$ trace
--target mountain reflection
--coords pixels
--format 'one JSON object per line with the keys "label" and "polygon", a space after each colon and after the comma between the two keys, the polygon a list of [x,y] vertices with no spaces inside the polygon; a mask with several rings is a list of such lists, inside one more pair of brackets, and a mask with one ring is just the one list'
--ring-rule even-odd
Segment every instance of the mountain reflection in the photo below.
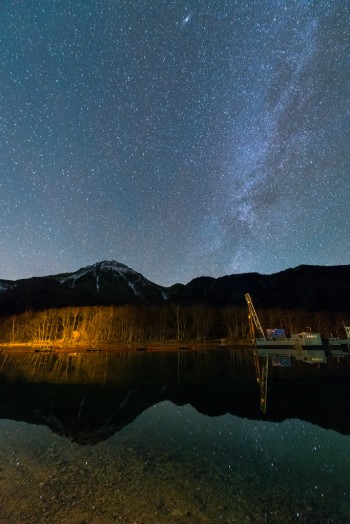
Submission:
{"label": "mountain reflection", "polygon": [[219,349],[210,351],[145,352],[37,353],[0,353],[0,395],[8,400],[0,405],[0,418],[19,420],[35,424],[45,424],[55,432],[81,444],[93,444],[106,439],[129,424],[139,415],[151,406],[167,400],[177,405],[191,404],[198,412],[212,416],[228,413],[244,418],[277,421],[292,418],[297,418],[350,435],[350,420],[343,415],[348,412],[349,382],[350,367],[347,361],[330,360],[327,365],[319,368],[295,361],[292,368],[272,369],[269,381],[269,411],[264,415],[260,412],[253,360],[249,349]]}

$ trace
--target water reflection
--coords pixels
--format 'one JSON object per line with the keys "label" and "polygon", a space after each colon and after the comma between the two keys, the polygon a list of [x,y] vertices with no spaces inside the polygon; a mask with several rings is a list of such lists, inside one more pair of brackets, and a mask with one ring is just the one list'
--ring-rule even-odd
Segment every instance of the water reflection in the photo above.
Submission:
{"label": "water reflection", "polygon": [[228,415],[214,418],[202,415],[189,406],[178,407],[166,401],[148,409],[130,425],[109,439],[94,446],[80,446],[51,433],[47,428],[4,420],[0,424],[1,488],[2,498],[0,515],[4,522],[20,522],[28,520],[33,522],[102,523],[120,522],[131,523],[153,523],[184,522],[197,523],[266,522],[270,523],[305,522],[350,522],[350,509],[348,479],[350,448],[350,438],[295,420],[275,423],[242,419]]}
{"label": "water reflection", "polygon": [[350,435],[350,418],[346,416],[350,391],[350,366],[347,360],[329,362],[327,366],[317,368],[301,362],[295,362],[292,368],[272,368],[269,380],[269,409],[267,415],[260,414],[258,392],[251,352],[244,350],[221,350],[217,351],[189,352],[185,351],[158,353],[136,352],[122,353],[0,354],[0,396],[7,399],[6,403],[0,403],[0,418],[12,418],[36,424],[47,424],[51,429],[80,443],[95,443],[110,436],[132,421],[150,406],[168,399],[178,405],[191,404],[200,413],[216,416],[226,413],[259,420],[279,421],[290,418],[297,418]]}
{"label": "water reflection", "polygon": [[31,381],[48,381],[52,383],[98,383],[103,384],[114,383],[126,383],[134,379],[144,382],[162,380],[182,381],[190,372],[192,380],[198,377],[209,380],[219,372],[231,377],[239,374],[243,371],[246,376],[253,376],[251,350],[235,348],[230,350],[202,351],[189,351],[185,350],[162,352],[98,352],[38,352],[6,353],[0,354],[0,374],[14,379],[25,378]]}
{"label": "water reflection", "polygon": [[[248,353],[229,351],[191,353],[181,352],[164,354],[131,353],[127,354],[35,355],[0,355],[0,395],[3,400],[0,404],[0,522],[87,523],[219,523],[245,522],[266,523],[350,523],[349,471],[350,445],[348,413],[349,383],[346,364],[317,370],[306,365],[289,370],[286,376],[277,369],[271,381],[271,409],[267,415],[260,414],[253,366]],[[343,435],[325,427],[341,428]]]}

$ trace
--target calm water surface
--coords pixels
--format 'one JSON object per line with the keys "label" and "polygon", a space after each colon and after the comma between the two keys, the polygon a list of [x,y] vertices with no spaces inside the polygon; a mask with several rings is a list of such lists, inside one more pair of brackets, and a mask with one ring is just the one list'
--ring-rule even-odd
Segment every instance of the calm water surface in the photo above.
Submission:
{"label": "calm water surface", "polygon": [[[261,415],[257,421],[251,413],[257,413],[258,399],[251,362],[244,355],[241,360],[229,352],[219,354],[185,355],[77,355],[53,356],[35,355],[1,356],[0,485],[0,522],[87,523],[241,523],[245,522],[268,523],[303,522],[314,523],[350,523],[350,436],[295,418],[274,422]],[[245,404],[247,399],[257,405],[247,409],[247,417],[233,415],[226,406]]]}

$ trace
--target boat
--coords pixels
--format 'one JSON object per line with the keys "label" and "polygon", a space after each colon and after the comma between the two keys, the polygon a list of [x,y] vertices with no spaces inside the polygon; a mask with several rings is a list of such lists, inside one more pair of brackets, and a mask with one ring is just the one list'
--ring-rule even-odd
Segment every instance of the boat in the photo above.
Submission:
{"label": "boat", "polygon": [[254,307],[250,294],[248,292],[245,296],[248,308],[248,316],[252,340],[255,345],[258,356],[285,357],[291,357],[312,364],[318,364],[327,362],[324,344],[320,334],[315,332],[304,332],[292,334],[287,336],[284,329],[276,328],[264,330]]}
{"label": "boat", "polygon": [[251,336],[254,346],[253,355],[257,381],[260,389],[260,408],[263,413],[266,413],[267,405],[267,388],[270,360],[273,367],[291,367],[291,359],[300,360],[308,364],[318,365],[327,363],[327,356],[343,357],[350,354],[349,350],[350,346],[350,326],[344,326],[347,339],[333,338],[323,339],[319,333],[311,332],[304,332],[293,334],[287,336],[284,329],[267,329],[265,333],[255,309],[252,299],[249,293],[245,293],[245,297],[248,308],[248,317]]}

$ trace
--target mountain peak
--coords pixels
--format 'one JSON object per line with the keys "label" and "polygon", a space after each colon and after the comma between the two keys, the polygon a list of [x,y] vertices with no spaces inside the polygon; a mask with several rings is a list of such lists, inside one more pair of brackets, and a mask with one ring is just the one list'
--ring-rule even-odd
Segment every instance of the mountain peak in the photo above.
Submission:
{"label": "mountain peak", "polygon": [[74,286],[75,281],[89,275],[97,279],[99,274],[113,274],[112,278],[119,277],[126,278],[126,275],[131,276],[138,276],[143,277],[138,273],[124,264],[114,260],[104,260],[91,265],[85,266],[72,273],[64,274],[60,279],[61,284],[68,281],[71,281],[73,286]]}
{"label": "mountain peak", "polygon": [[91,266],[88,267],[114,268],[118,268],[120,267],[129,269],[128,266],[115,260],[103,260],[97,262]]}
{"label": "mountain peak", "polygon": [[96,262],[95,264],[84,267],[79,270],[80,271],[86,270],[88,271],[96,269],[98,270],[105,271],[116,271],[119,273],[124,272],[137,273],[134,270],[126,265],[115,260],[103,260],[105,261]]}
{"label": "mountain peak", "polygon": [[129,303],[160,303],[168,298],[162,287],[148,280],[141,274],[126,265],[114,260],[105,260],[81,268],[73,273],[67,273],[59,275],[56,277],[61,285],[66,288],[79,289],[85,293],[96,294],[100,297],[99,300],[103,302],[115,303],[119,301]]}

